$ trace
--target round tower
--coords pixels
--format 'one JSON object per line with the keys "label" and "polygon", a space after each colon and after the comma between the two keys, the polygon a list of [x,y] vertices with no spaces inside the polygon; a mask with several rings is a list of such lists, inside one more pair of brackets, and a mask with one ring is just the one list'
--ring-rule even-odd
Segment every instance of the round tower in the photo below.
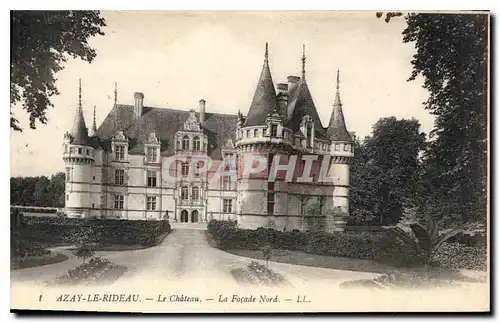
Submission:
{"label": "round tower", "polygon": [[68,217],[87,217],[91,208],[91,194],[92,172],[92,167],[94,163],[94,148],[91,146],[88,133],[83,114],[81,99],[81,81],[79,81],[79,96],[77,110],[72,130],[64,135],[64,148],[63,159],[65,163],[65,211]]}
{"label": "round tower", "polygon": [[329,176],[333,181],[334,186],[332,196],[332,210],[335,230],[343,230],[349,214],[349,172],[350,164],[354,155],[353,140],[350,134],[347,130],[343,114],[339,91],[339,70],[337,70],[337,77],[336,94],[332,113],[327,131],[328,136],[331,141],[330,150],[331,161],[329,171]]}

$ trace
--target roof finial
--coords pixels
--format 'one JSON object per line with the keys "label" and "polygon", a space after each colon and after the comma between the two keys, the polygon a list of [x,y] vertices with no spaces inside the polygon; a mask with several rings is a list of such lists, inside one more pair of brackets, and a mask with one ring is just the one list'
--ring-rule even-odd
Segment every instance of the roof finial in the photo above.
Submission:
{"label": "roof finial", "polygon": [[302,78],[305,78],[305,63],[306,59],[305,52],[305,44],[303,44],[303,48],[302,65]]}
{"label": "roof finial", "polygon": [[82,95],[81,82],[81,78],[79,78],[79,87],[78,104],[78,111],[81,112],[82,110],[82,98],[81,100]]}
{"label": "roof finial", "polygon": [[94,104],[93,111],[93,121],[89,135],[91,136],[95,136],[97,131],[96,120],[96,107]]}
{"label": "roof finial", "polygon": [[268,64],[268,42],[266,42],[265,49],[265,64]]}
{"label": "roof finial", "polygon": [[340,81],[339,76],[339,69],[337,69],[337,82],[336,87],[338,93],[339,90],[339,85]]}
{"label": "roof finial", "polygon": [[114,86],[115,84],[114,95],[114,106],[118,105],[117,104],[117,84],[115,81]]}

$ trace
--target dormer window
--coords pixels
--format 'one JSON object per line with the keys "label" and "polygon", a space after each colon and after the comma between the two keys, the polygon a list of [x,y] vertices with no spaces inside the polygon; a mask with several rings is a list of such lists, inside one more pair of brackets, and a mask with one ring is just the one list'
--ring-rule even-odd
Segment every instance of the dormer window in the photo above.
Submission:
{"label": "dormer window", "polygon": [[116,145],[115,148],[115,160],[122,161],[124,160],[125,152],[125,146],[121,145]]}
{"label": "dormer window", "polygon": [[273,137],[277,137],[278,125],[274,124],[271,124],[271,136]]}
{"label": "dormer window", "polygon": [[183,135],[182,142],[182,149],[185,150],[189,150],[189,138],[186,134],[184,137]]}
{"label": "dormer window", "polygon": [[193,150],[198,151],[200,150],[200,138],[197,136],[195,136],[193,140]]}
{"label": "dormer window", "polygon": [[158,158],[158,152],[156,147],[148,147],[147,150],[147,162],[151,162],[152,163],[157,162]]}

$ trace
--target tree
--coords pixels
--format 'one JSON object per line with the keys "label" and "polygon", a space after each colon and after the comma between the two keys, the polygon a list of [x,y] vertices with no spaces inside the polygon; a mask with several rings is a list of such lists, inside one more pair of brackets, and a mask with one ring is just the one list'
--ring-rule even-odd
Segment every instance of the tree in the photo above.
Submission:
{"label": "tree", "polygon": [[[487,113],[488,87],[487,79],[488,65],[488,38],[489,16],[485,14],[409,14],[404,17],[408,25],[402,34],[404,43],[415,43],[416,52],[411,62],[413,69],[409,82],[421,75],[424,79],[423,87],[429,91],[429,97],[423,106],[435,116],[434,128],[430,135],[432,140],[424,156],[424,169],[421,180],[420,198],[421,202],[419,207],[422,212],[434,212],[438,218],[448,218],[455,221],[485,220],[487,200]],[[390,20],[394,13],[390,17],[386,17],[386,21]],[[383,16],[378,12],[377,17]]]}
{"label": "tree", "polygon": [[94,229],[89,225],[81,225],[70,231],[68,235],[65,237],[65,241],[71,244],[75,247],[73,253],[77,258],[82,259],[84,264],[87,258],[91,258],[95,253],[95,244],[99,241],[99,237]]}
{"label": "tree", "polygon": [[425,146],[425,134],[419,131],[420,125],[417,120],[397,119],[393,117],[379,119],[373,127],[372,136],[366,137],[363,142],[355,141],[356,152],[351,170],[350,186],[351,222],[357,222],[357,224],[396,224],[403,215],[405,210],[411,203],[419,176],[419,155]]}
{"label": "tree", "polygon": [[[51,96],[60,94],[55,85],[56,78],[54,74],[63,69],[63,63],[67,61],[68,57],[81,59],[87,62],[92,62],[96,55],[95,50],[89,46],[88,39],[98,34],[104,35],[100,28],[106,26],[105,21],[98,11],[11,11],[11,94],[10,99],[11,107],[17,103],[21,103],[24,110],[29,112],[30,128],[35,129],[37,120],[43,124],[47,123],[46,108],[53,106],[50,100]],[[18,122],[11,110],[11,128],[18,131],[23,131]]]}
{"label": "tree", "polygon": [[266,262],[266,268],[268,268],[268,262],[272,255],[272,247],[270,245],[266,245],[261,248],[262,253],[263,257]]}

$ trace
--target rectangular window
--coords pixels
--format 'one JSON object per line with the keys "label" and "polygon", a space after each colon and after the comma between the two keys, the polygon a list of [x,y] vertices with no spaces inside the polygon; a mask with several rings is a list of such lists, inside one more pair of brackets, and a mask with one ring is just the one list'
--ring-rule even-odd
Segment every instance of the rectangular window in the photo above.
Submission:
{"label": "rectangular window", "polygon": [[320,197],[319,198],[319,211],[321,215],[323,214],[323,210],[324,206],[325,198],[326,197],[322,196]]}
{"label": "rectangular window", "polygon": [[69,194],[66,195],[66,200],[69,200]]}
{"label": "rectangular window", "polygon": [[336,151],[340,151],[340,144],[335,144],[335,149]]}
{"label": "rectangular window", "polygon": [[124,206],[124,196],[122,195],[115,195],[114,200],[114,208],[118,210],[123,210]]}
{"label": "rectangular window", "polygon": [[70,180],[71,172],[71,168],[67,167],[69,168],[66,168],[66,173],[65,178],[66,182],[69,182]]}
{"label": "rectangular window", "polygon": [[181,187],[181,199],[184,200],[188,200],[188,187]]}
{"label": "rectangular window", "polygon": [[147,210],[152,211],[156,210],[156,196],[148,196],[147,199]]}
{"label": "rectangular window", "polygon": [[92,209],[96,208],[95,207],[95,204],[93,202],[92,204]]}
{"label": "rectangular window", "polygon": [[148,147],[147,150],[147,162],[151,162],[152,163],[157,162],[157,148],[155,147]]}
{"label": "rectangular window", "polygon": [[116,145],[115,148],[115,160],[122,161],[124,160],[125,152],[125,146],[121,145]]}
{"label": "rectangular window", "polygon": [[349,151],[349,147],[348,144],[344,144],[344,151]]}
{"label": "rectangular window", "polygon": [[232,213],[232,208],[233,200],[231,199],[223,199],[223,213]]}
{"label": "rectangular window", "polygon": [[189,163],[187,162],[183,162],[181,168],[181,172],[183,176],[187,176],[189,173]]}
{"label": "rectangular window", "polygon": [[274,182],[268,182],[267,204],[267,211],[268,215],[273,215],[274,213]]}
{"label": "rectangular window", "polygon": [[197,187],[192,187],[192,200],[197,201],[199,200],[199,188]]}
{"label": "rectangular window", "polygon": [[305,215],[306,213],[306,198],[305,196],[301,196],[300,198],[299,213],[301,215]]}
{"label": "rectangular window", "polygon": [[156,187],[157,185],[157,173],[156,171],[152,171],[148,170],[147,173],[147,186],[150,187]]}
{"label": "rectangular window", "polygon": [[82,154],[82,148],[78,148],[78,154]]}
{"label": "rectangular window", "polygon": [[277,132],[278,126],[276,124],[272,124],[271,127],[271,135],[272,137],[276,137],[277,136]]}
{"label": "rectangular window", "polygon": [[222,181],[222,188],[225,190],[231,190],[232,188],[232,177],[230,176],[223,176],[221,177]]}
{"label": "rectangular window", "polygon": [[124,169],[116,169],[115,172],[115,185],[118,185],[123,186],[124,184],[124,180],[125,174]]}

